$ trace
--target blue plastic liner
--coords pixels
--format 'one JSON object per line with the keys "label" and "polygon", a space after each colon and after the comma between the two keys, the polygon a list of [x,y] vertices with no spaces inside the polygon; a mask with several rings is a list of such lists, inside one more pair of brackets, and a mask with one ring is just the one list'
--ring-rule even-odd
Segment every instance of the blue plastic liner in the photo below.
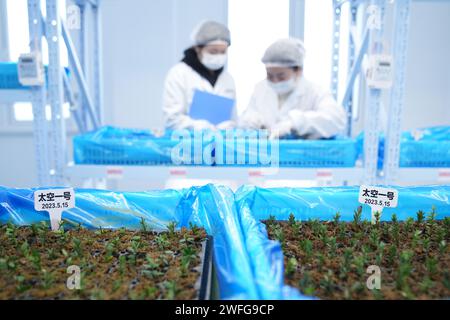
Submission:
{"label": "blue plastic liner", "polygon": [[[282,249],[278,242],[269,240],[265,225],[258,221],[274,216],[276,220],[287,220],[292,213],[296,219],[303,221],[311,219],[331,220],[336,213],[340,213],[342,221],[352,221],[354,210],[360,205],[358,201],[359,187],[317,188],[286,188],[266,189],[248,186],[243,186],[236,193],[235,197],[238,208],[248,253],[250,257],[253,273],[260,295],[264,299],[307,299],[312,298],[301,295],[296,289],[284,285],[284,273]],[[411,217],[415,217],[418,210],[429,212],[434,208],[437,220],[450,216],[450,186],[404,187],[395,187],[399,191],[398,208],[385,208],[380,219],[387,222],[394,212],[400,221]],[[371,219],[370,207],[363,205],[362,218],[367,220]]]}
{"label": "blue plastic liner", "polygon": [[[63,212],[62,218],[67,224],[76,226],[80,224],[85,227],[93,229],[100,228],[116,228],[139,229],[143,218],[147,225],[157,230],[165,230],[168,223],[175,222],[181,227],[189,227],[190,223],[204,227],[208,234],[214,236],[214,260],[219,283],[220,297],[224,299],[258,299],[256,287],[253,281],[251,269],[242,234],[232,192],[228,189],[209,185],[201,188],[193,188],[179,191],[171,190],[140,192],[117,192],[88,189],[75,189],[76,207]],[[9,189],[0,187],[0,223],[11,222],[18,225],[27,225],[50,219],[47,212],[38,212],[34,210],[33,196],[35,189]]]}
{"label": "blue plastic liner", "polygon": [[[18,71],[18,66],[17,62],[0,62],[0,89],[17,89],[22,90],[29,89],[29,86],[24,86],[19,82]],[[70,76],[70,72],[68,68],[65,68],[65,71],[68,76]],[[46,80],[47,78],[47,71],[48,67],[44,66],[46,74]]]}
{"label": "blue plastic liner", "polygon": [[[450,126],[437,126],[432,127],[403,132],[401,136],[399,167],[450,167]],[[380,133],[378,153],[378,169],[383,167],[385,136]],[[358,155],[362,158],[363,154],[364,133],[362,132],[356,137],[357,151]]]}
{"label": "blue plastic liner", "polygon": [[245,130],[232,130],[232,140],[228,139],[225,131],[211,132],[201,132],[197,135],[192,131],[184,131],[190,142],[186,150],[191,151],[190,158],[176,157],[177,161],[173,163],[172,149],[180,145],[181,139],[171,139],[174,131],[166,131],[163,136],[157,137],[148,130],[126,129],[107,126],[95,131],[74,137],[74,159],[76,164],[125,165],[171,165],[175,164],[188,165],[246,166],[275,166],[292,167],[354,167],[357,156],[357,145],[354,139],[341,138],[322,140],[305,140],[285,139],[279,140],[276,151],[268,140],[262,142],[257,140],[257,135],[246,134]]}
{"label": "blue plastic liner", "polygon": [[[202,158],[197,162],[191,155],[195,154],[196,149],[202,151],[208,148],[211,150],[209,156],[213,151],[212,140],[204,139],[200,140],[191,136],[192,133],[185,131],[184,133],[191,138],[186,153],[178,152],[172,157],[172,149],[180,145],[181,140],[171,139],[171,131],[165,132],[163,136],[156,136],[148,130],[130,129],[118,128],[110,126],[105,126],[96,131],[86,133],[81,135],[75,136],[73,140],[74,154],[74,160],[76,164],[115,165],[173,165],[177,164],[188,165],[199,163],[201,165],[208,162],[202,161],[207,158]],[[203,156],[203,153],[196,152],[197,155]],[[208,161],[213,162],[210,155]],[[191,158],[184,158],[187,154]]]}

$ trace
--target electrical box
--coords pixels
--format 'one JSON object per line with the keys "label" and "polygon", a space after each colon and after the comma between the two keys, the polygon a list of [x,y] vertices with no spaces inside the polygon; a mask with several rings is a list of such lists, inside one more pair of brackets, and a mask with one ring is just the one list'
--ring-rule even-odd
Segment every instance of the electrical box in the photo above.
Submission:
{"label": "electrical box", "polygon": [[18,75],[19,81],[22,85],[27,86],[39,86],[45,84],[45,73],[40,53],[26,53],[20,55],[18,65]]}
{"label": "electrical box", "polygon": [[366,77],[367,83],[370,88],[379,89],[388,89],[392,87],[393,79],[393,59],[391,55],[373,55],[369,57],[369,64],[368,68],[366,72]]}

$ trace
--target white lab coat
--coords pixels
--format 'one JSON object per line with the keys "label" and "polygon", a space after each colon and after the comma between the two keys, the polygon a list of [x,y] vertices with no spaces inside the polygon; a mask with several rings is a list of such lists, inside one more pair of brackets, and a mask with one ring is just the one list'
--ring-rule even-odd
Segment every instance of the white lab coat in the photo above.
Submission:
{"label": "white lab coat", "polygon": [[258,83],[255,88],[249,104],[247,108],[239,119],[239,126],[245,128],[251,128],[256,129],[262,126],[269,130],[275,127],[277,123],[288,119],[292,122],[294,131],[300,136],[304,136],[310,139],[325,138],[331,137],[344,131],[347,120],[344,109],[336,103],[332,95],[311,82],[301,77],[297,82],[297,86],[293,91],[280,106],[277,94],[269,85],[266,79]]}
{"label": "white lab coat", "polygon": [[163,98],[163,111],[167,129],[193,129],[194,121],[189,115],[189,108],[192,102],[195,89],[203,91],[233,99],[236,99],[235,82],[231,75],[225,70],[222,71],[217,80],[214,87],[204,78],[188,65],[184,62],[180,62],[171,68],[166,77]]}

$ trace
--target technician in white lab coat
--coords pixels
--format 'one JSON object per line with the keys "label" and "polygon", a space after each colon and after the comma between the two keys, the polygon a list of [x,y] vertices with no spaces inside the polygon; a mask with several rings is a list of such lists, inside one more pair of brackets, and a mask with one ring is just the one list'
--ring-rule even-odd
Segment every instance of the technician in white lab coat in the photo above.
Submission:
{"label": "technician in white lab coat", "polygon": [[[235,84],[233,77],[224,69],[227,59],[227,51],[230,44],[230,32],[226,26],[214,21],[205,21],[198,26],[194,31],[192,37],[194,42],[193,46],[184,51],[184,59],[170,69],[166,78],[163,96],[163,111],[167,128],[172,129],[217,129],[214,125],[207,120],[197,119],[192,119],[189,115],[189,108],[192,102],[195,89],[230,98],[236,99]],[[227,121],[216,126],[220,129],[224,129],[233,125],[233,121]]]}
{"label": "technician in white lab coat", "polygon": [[249,104],[239,120],[239,126],[245,128],[259,129],[264,128],[270,130],[272,138],[277,138],[292,134],[307,139],[328,138],[343,132],[346,125],[346,118],[344,109],[338,105],[330,93],[320,88],[303,77],[303,63],[305,51],[303,43],[300,39],[289,38],[279,40],[268,47],[262,59],[266,68],[267,78],[256,85]]}

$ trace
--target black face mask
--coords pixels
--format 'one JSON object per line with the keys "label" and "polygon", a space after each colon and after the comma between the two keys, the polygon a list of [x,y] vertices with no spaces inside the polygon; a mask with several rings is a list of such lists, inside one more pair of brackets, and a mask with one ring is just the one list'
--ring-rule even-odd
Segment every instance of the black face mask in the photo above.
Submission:
{"label": "black face mask", "polygon": [[192,47],[184,51],[184,58],[181,60],[189,66],[209,82],[214,87],[220,74],[221,74],[224,68],[221,68],[215,71],[207,69],[200,61],[198,57],[197,53],[193,47]]}

